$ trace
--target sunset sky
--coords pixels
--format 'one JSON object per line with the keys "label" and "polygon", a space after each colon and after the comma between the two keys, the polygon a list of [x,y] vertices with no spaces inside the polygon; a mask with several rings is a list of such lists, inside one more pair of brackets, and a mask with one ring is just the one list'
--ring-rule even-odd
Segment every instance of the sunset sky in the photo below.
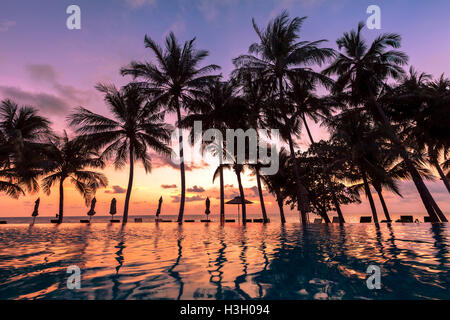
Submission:
{"label": "sunset sky", "polygon": [[[335,41],[344,32],[356,27],[358,22],[367,20],[366,8],[373,4],[380,5],[382,30],[365,30],[367,38],[372,39],[382,32],[396,32],[403,36],[403,50],[409,55],[411,66],[438,77],[441,73],[450,74],[450,40],[448,42],[450,2],[446,0],[439,1],[395,0],[386,1],[338,0],[118,0],[103,1],[71,0],[42,0],[38,1],[0,0],[0,99],[9,98],[21,104],[33,105],[53,121],[53,127],[58,133],[67,128],[65,118],[72,108],[80,105],[98,113],[109,115],[100,95],[93,87],[99,82],[123,85],[131,79],[120,76],[119,69],[133,60],[149,60],[153,57],[143,43],[145,33],[160,44],[171,30],[183,41],[196,37],[197,48],[210,50],[210,55],[205,62],[221,65],[223,78],[227,79],[232,69],[232,58],[247,52],[249,45],[258,39],[251,25],[252,16],[261,27],[285,8],[292,16],[308,16],[301,34],[303,40],[329,39],[329,47],[336,48]],[[179,173],[169,159],[154,157],[152,174],[146,175],[141,165],[137,168],[132,196],[131,215],[155,213],[159,196],[164,196],[163,214],[177,214],[180,179]],[[218,213],[218,182],[211,182],[215,168],[192,166],[187,173],[187,193],[186,214],[204,213],[204,199],[209,196],[212,202],[212,213]],[[34,200],[41,196],[41,216],[54,216],[58,211],[58,194],[56,188],[49,197],[42,194],[27,195],[15,201],[0,193],[0,216],[27,216],[31,214]],[[97,192],[97,214],[107,214],[111,197],[116,197],[121,211],[128,179],[128,170],[117,171],[109,167],[105,170],[110,186]],[[400,184],[404,199],[387,194],[387,204],[395,215],[403,213],[424,214],[425,210],[412,183],[406,182]],[[66,187],[65,215],[84,215],[87,210],[81,197],[68,183]],[[444,212],[450,215],[450,198],[442,183],[438,180],[427,184]],[[66,8],[72,3],[81,7],[82,30],[70,30],[66,29]],[[248,175],[244,182],[247,197],[256,203],[248,207],[251,214],[259,212],[255,180]],[[227,173],[225,177],[227,200],[238,194],[235,174]],[[368,204],[363,197],[363,205],[343,207],[345,215],[371,214]],[[272,197],[267,195],[266,205],[270,214],[276,216],[278,209]],[[313,125],[313,133],[317,140],[327,136],[326,129]],[[309,144],[303,135],[299,145],[304,150]],[[168,123],[174,123],[174,114],[165,118]],[[234,214],[237,208],[231,207],[226,212]]]}

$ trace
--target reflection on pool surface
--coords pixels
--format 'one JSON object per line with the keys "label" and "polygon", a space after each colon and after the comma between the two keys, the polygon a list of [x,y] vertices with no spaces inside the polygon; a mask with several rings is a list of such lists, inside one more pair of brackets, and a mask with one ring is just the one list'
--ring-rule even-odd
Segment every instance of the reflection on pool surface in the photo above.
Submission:
{"label": "reflection on pool surface", "polygon": [[[76,224],[56,225],[12,225],[0,226],[0,299],[299,299],[450,299],[450,258],[449,247],[450,228],[448,224],[399,224],[374,226],[358,224],[336,225],[312,225],[304,227],[298,224],[250,224],[246,227],[230,224],[223,227],[217,224],[159,224],[151,223],[135,224],[131,223],[126,226],[103,224],[82,225]],[[366,283],[368,265],[380,265],[382,289],[368,290]],[[68,290],[66,283],[68,278],[67,267],[75,264],[81,268],[81,290]]]}

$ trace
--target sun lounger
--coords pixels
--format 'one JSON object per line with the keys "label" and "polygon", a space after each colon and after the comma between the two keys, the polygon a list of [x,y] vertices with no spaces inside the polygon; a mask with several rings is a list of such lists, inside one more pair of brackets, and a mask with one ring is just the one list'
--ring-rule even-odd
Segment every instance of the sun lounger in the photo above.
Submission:
{"label": "sun lounger", "polygon": [[195,222],[195,220],[184,220],[184,222]]}
{"label": "sun lounger", "polygon": [[118,223],[121,221],[116,219],[111,219],[110,222],[113,223]]}
{"label": "sun lounger", "polygon": [[81,221],[80,219],[80,223],[91,223],[89,222],[91,221],[82,219]]}
{"label": "sun lounger", "polygon": [[225,222],[235,222],[235,219],[225,219]]}
{"label": "sun lounger", "polygon": [[59,223],[59,220],[55,219],[50,220],[51,223]]}
{"label": "sun lounger", "polygon": [[205,220],[199,220],[202,222],[211,222],[211,220],[207,219],[203,219]]}
{"label": "sun lounger", "polygon": [[400,218],[400,222],[403,223],[413,223],[414,219],[413,221],[413,216],[401,216]]}
{"label": "sun lounger", "polygon": [[0,221],[0,224],[7,224],[7,221]]}
{"label": "sun lounger", "polygon": [[265,221],[262,219],[253,219],[253,222],[258,223],[262,223]]}
{"label": "sun lounger", "polygon": [[360,223],[371,223],[372,221],[372,217],[370,216],[363,216],[361,217],[360,218]]}
{"label": "sun lounger", "polygon": [[134,219],[135,223],[142,223],[143,221],[143,219],[141,218],[136,218]]}

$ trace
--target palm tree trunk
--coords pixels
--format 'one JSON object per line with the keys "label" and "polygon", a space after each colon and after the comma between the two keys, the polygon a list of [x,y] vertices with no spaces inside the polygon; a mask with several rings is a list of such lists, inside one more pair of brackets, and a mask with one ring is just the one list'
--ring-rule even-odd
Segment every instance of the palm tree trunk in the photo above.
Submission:
{"label": "palm tree trunk", "polygon": [[129,180],[126,195],[124,208],[123,219],[123,224],[127,223],[128,218],[129,204],[132,189],[134,173],[134,149],[132,144],[130,143],[129,153],[130,161]]}
{"label": "palm tree trunk", "polygon": [[433,161],[433,164],[437,170],[448,191],[450,194],[450,184],[447,178],[439,164],[438,161]]}
{"label": "palm tree trunk", "polygon": [[301,215],[302,224],[308,224],[307,217],[307,211],[306,209],[308,205],[308,197],[306,189],[301,182],[299,170],[297,162],[295,156],[295,152],[293,144],[292,138],[290,135],[288,138],[289,142],[290,152],[290,157],[293,164],[296,179],[297,187],[297,205]]}
{"label": "palm tree trunk", "polygon": [[58,219],[58,223],[62,223],[63,221],[63,216],[64,198],[64,190],[63,185],[65,178],[61,178],[59,188],[59,210]]}
{"label": "palm tree trunk", "polygon": [[[320,153],[319,155],[319,159],[321,163],[322,169],[325,176],[326,182],[328,186],[327,187],[332,196],[332,200],[337,212],[340,224],[341,223],[345,223],[345,220],[338,200],[336,196],[336,194],[332,185],[330,176],[329,175],[326,170],[325,163]],[[308,124],[304,115],[302,115],[302,118],[310,140],[311,144],[315,143],[309,128]]]}
{"label": "palm tree trunk", "polygon": [[447,222],[447,220],[438,206],[435,202],[432,196],[419,173],[410,159],[408,154],[404,146],[400,141],[395,134],[393,129],[384,111],[376,100],[374,96],[371,97],[371,102],[374,106],[385,127],[389,130],[391,138],[393,142],[400,150],[401,157],[404,159],[407,168],[419,193],[423,203],[430,217],[431,222],[439,222],[440,219],[443,222]]}
{"label": "palm tree trunk", "polygon": [[[300,181],[300,177],[298,165],[295,158],[295,153],[292,138],[289,134],[288,141],[289,139],[290,157],[293,163],[294,171],[296,178],[298,198],[297,203],[298,209],[301,215],[301,220],[302,224],[308,224],[307,217],[308,195],[306,189]],[[282,76],[278,76],[279,91],[279,95],[280,103],[283,104],[284,102],[284,97],[283,80]],[[286,120],[286,126],[288,123]]]}
{"label": "palm tree trunk", "polygon": [[263,219],[264,223],[268,223],[268,219],[265,207],[263,194],[261,184],[261,179],[259,171],[259,168],[256,167],[256,172],[257,184],[260,201]]}
{"label": "palm tree trunk", "polygon": [[219,168],[220,180],[220,221],[222,225],[225,221],[224,199],[224,185],[223,168],[221,164]]}
{"label": "palm tree trunk", "polygon": [[390,217],[389,211],[384,199],[382,192],[382,188],[379,186],[374,186],[375,189],[377,193],[381,203],[385,216],[387,221],[390,222],[392,221]]}
{"label": "palm tree trunk", "polygon": [[[183,141],[182,128],[180,127],[179,130],[179,143],[180,161],[181,183],[181,195],[179,212],[178,219],[177,218],[178,223],[182,223],[183,222],[183,218],[185,201],[185,186],[186,188],[185,175],[184,155],[183,148]],[[177,118],[179,127],[181,123],[181,113],[179,104],[178,103],[176,108],[177,114]]]}
{"label": "palm tree trunk", "polygon": [[277,201],[279,208],[281,224],[282,223],[284,224],[286,221],[284,213],[283,202],[283,201],[280,194],[278,192],[276,195]]}
{"label": "palm tree trunk", "polygon": [[242,222],[245,226],[246,222],[246,208],[244,191],[241,180],[241,175],[240,171],[236,170],[235,171],[235,172],[237,176],[238,183],[240,194],[241,199],[242,203]]}
{"label": "palm tree trunk", "polygon": [[369,200],[370,206],[371,208],[374,221],[374,223],[378,223],[378,218],[376,209],[372,195],[370,189],[367,178],[366,174],[363,169],[362,171],[361,169],[362,180],[363,178],[364,187],[366,195]]}

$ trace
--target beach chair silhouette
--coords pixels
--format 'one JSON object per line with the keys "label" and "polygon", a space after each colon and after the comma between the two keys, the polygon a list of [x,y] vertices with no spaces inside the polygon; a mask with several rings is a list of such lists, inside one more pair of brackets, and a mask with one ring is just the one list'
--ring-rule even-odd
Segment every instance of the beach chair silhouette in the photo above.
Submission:
{"label": "beach chair silhouette", "polygon": [[322,219],[321,218],[317,218],[315,219],[314,220],[314,224],[321,224],[322,223]]}
{"label": "beach chair silhouette", "polygon": [[400,222],[405,223],[413,223],[414,219],[413,221],[413,216],[401,216],[400,218]]}
{"label": "beach chair silhouette", "polygon": [[371,223],[372,221],[372,217],[370,216],[363,216],[361,217],[360,218],[360,223]]}

